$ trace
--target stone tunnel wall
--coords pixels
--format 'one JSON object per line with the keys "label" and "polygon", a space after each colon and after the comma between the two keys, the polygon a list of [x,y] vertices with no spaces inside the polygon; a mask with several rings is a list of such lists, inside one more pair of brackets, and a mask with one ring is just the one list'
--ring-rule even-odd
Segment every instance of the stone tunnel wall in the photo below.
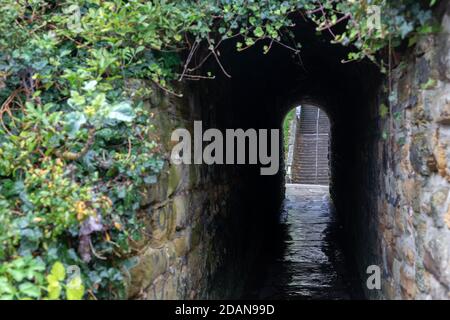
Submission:
{"label": "stone tunnel wall", "polygon": [[[190,299],[239,298],[245,282],[246,275],[251,274],[252,261],[261,250],[261,240],[267,227],[276,216],[263,216],[275,212],[281,202],[282,190],[278,189],[279,183],[269,183],[267,187],[258,182],[259,168],[255,166],[205,165],[174,165],[167,162],[165,169],[159,178],[157,184],[147,190],[140,214],[145,226],[146,236],[135,248],[139,252],[133,259],[128,285],[128,296],[133,299]],[[181,99],[156,89],[147,103],[150,112],[154,113],[156,127],[162,129],[157,132],[166,155],[169,156],[171,148],[176,142],[170,142],[170,135],[175,128],[188,128],[194,140],[193,120],[202,120],[204,130],[211,128],[233,128],[244,127],[238,123],[237,118],[246,120],[240,111],[241,104],[231,99],[229,83],[216,86],[221,79],[204,84],[188,83],[178,90],[185,95]]]}
{"label": "stone tunnel wall", "polygon": [[[367,127],[359,131],[360,138],[352,150],[355,167],[344,172],[351,178],[345,201],[340,191],[337,201],[341,211],[346,213],[344,219],[348,234],[348,246],[356,259],[364,288],[368,298],[406,299],[450,299],[450,62],[450,11],[448,5],[439,17],[442,21],[442,30],[439,34],[423,37],[414,48],[405,53],[401,63],[392,71],[391,89],[387,80],[376,97],[368,93],[369,103],[362,104],[368,112],[362,116]],[[365,284],[367,278],[366,269],[371,263],[380,266],[382,273],[382,290],[368,290]],[[389,100],[391,105],[390,116],[384,109]]]}

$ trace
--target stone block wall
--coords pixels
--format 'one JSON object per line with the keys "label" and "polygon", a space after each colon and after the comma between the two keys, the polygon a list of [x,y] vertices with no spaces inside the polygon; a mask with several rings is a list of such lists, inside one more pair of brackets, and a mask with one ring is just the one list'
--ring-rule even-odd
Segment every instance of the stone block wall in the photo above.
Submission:
{"label": "stone block wall", "polygon": [[[134,263],[130,269],[130,275],[128,283],[128,297],[134,299],[190,299],[239,298],[244,285],[246,276],[251,273],[252,262],[262,249],[262,238],[266,233],[266,228],[272,221],[263,215],[272,212],[267,208],[279,206],[280,196],[274,196],[273,189],[280,195],[282,191],[277,189],[278,183],[271,184],[267,187],[259,181],[259,168],[254,166],[206,165],[173,165],[168,162],[158,179],[158,183],[146,191],[140,211],[140,216],[145,226],[145,238],[139,243],[135,244],[136,256],[131,259]],[[230,102],[229,88],[225,84],[217,86],[216,82],[210,81],[205,84],[199,83],[184,84],[180,91],[185,95],[182,99],[155,89],[147,104],[150,112],[154,113],[155,127],[159,129],[155,134],[160,141],[162,150],[168,160],[172,146],[177,142],[170,142],[171,132],[177,128],[187,128],[193,137],[193,125],[195,120],[202,120],[204,131],[208,128],[234,128],[236,115],[241,107],[239,102]]]}
{"label": "stone block wall", "polygon": [[392,125],[393,132],[385,142],[381,142],[385,158],[385,175],[379,179],[385,184],[381,186],[382,193],[379,197],[381,244],[385,280],[383,285],[386,298],[424,299],[450,299],[450,162],[450,10],[442,16],[442,31],[437,35],[425,37],[419,41],[415,49],[408,58],[407,64],[398,66],[394,71],[391,97],[393,118],[391,125],[388,120],[384,124],[385,131]]}
{"label": "stone block wall", "polygon": [[[130,269],[130,277],[128,285],[129,298],[140,299],[167,299],[200,298],[206,295],[208,280],[214,272],[216,267],[220,262],[220,256],[209,245],[213,241],[215,227],[212,223],[218,215],[226,215],[230,187],[225,176],[198,165],[172,165],[167,161],[163,171],[158,178],[158,183],[145,191],[144,200],[139,214],[145,226],[145,238],[134,246],[138,253],[134,258],[134,264]],[[181,99],[156,89],[147,103],[148,110],[154,114],[155,122],[163,151],[168,161],[172,144],[170,138],[171,132],[177,128],[191,129],[193,120],[201,120],[199,105],[193,94]]]}
{"label": "stone block wall", "polygon": [[[368,108],[370,120],[366,123],[376,124],[376,128],[371,129],[378,134],[366,134],[356,149],[359,166],[355,171],[360,171],[357,179],[360,191],[355,190],[344,210],[351,212],[346,225],[350,229],[349,246],[353,246],[363,285],[369,298],[404,299],[450,299],[450,8],[446,2],[437,18],[441,21],[442,30],[437,34],[422,37],[414,48],[405,52],[401,63],[392,71],[391,82],[387,79],[378,96],[370,99]],[[367,289],[364,282],[367,278],[366,269],[371,263],[380,266],[382,271],[382,287],[380,291]],[[382,116],[384,106],[388,106],[390,101],[390,115]]]}

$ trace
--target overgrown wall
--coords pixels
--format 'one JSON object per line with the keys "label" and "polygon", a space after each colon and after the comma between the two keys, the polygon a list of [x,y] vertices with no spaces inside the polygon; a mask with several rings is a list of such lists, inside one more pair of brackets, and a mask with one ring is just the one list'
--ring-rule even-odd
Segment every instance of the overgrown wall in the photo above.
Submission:
{"label": "overgrown wall", "polygon": [[[154,187],[147,191],[140,215],[146,227],[146,238],[135,246],[139,253],[135,258],[135,264],[130,270],[129,297],[136,299],[193,299],[216,298],[239,298],[247,275],[251,273],[252,262],[261,249],[261,241],[267,226],[273,217],[264,216],[271,213],[270,208],[279,206],[281,190],[274,191],[280,196],[270,197],[264,195],[271,190],[258,182],[259,169],[255,166],[205,165],[174,165],[167,162],[165,170]],[[175,142],[170,141],[171,132],[177,128],[187,128],[194,138],[193,124],[195,120],[202,121],[204,131],[209,128],[233,128],[240,127],[236,121],[240,108],[240,103],[232,100],[229,93],[230,88],[225,84],[215,87],[215,81],[204,84],[190,83],[180,89],[185,97],[179,98],[166,93],[156,92],[148,102],[149,111],[154,113],[162,145],[168,157]],[[272,182],[272,189],[276,190],[277,184]]]}
{"label": "overgrown wall", "polygon": [[[441,15],[442,31],[438,34],[421,38],[415,47],[404,54],[402,62],[392,71],[391,90],[387,79],[376,98],[369,94],[366,102],[362,104],[367,111],[368,123],[376,125],[359,131],[360,143],[355,145],[353,150],[355,162],[360,164],[354,167],[347,199],[337,201],[347,203],[339,209],[344,212],[349,243],[357,262],[363,285],[369,298],[406,299],[450,299],[450,285],[450,82],[450,12],[448,6]],[[366,269],[371,263],[380,266],[382,271],[382,287],[380,291],[367,289],[365,285]],[[391,104],[390,116],[385,109],[389,100]],[[350,176],[352,171],[348,169],[346,173]]]}

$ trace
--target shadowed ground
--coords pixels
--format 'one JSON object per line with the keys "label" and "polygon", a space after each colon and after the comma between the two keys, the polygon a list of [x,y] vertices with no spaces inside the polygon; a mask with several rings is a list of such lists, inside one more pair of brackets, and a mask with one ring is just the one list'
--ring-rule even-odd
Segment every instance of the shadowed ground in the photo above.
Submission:
{"label": "shadowed ground", "polygon": [[327,186],[288,184],[286,188],[286,197],[280,223],[277,237],[270,241],[274,246],[270,247],[260,262],[260,267],[247,292],[245,298],[266,299],[345,299],[360,298],[359,290],[352,285],[352,274],[346,267],[343,254],[339,247],[339,241],[338,237],[339,229],[332,209]]}

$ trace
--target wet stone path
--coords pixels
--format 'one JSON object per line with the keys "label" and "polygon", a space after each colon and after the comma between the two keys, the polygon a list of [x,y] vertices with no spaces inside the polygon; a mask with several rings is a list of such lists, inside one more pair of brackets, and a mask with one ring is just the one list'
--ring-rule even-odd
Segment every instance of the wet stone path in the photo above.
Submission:
{"label": "wet stone path", "polygon": [[344,299],[361,298],[353,286],[349,271],[345,264],[344,257],[339,247],[337,237],[339,229],[332,211],[328,187],[324,186],[291,184],[286,186],[286,198],[276,239],[270,239],[271,244],[258,264],[261,268],[257,272],[246,293],[245,298],[260,299]]}

